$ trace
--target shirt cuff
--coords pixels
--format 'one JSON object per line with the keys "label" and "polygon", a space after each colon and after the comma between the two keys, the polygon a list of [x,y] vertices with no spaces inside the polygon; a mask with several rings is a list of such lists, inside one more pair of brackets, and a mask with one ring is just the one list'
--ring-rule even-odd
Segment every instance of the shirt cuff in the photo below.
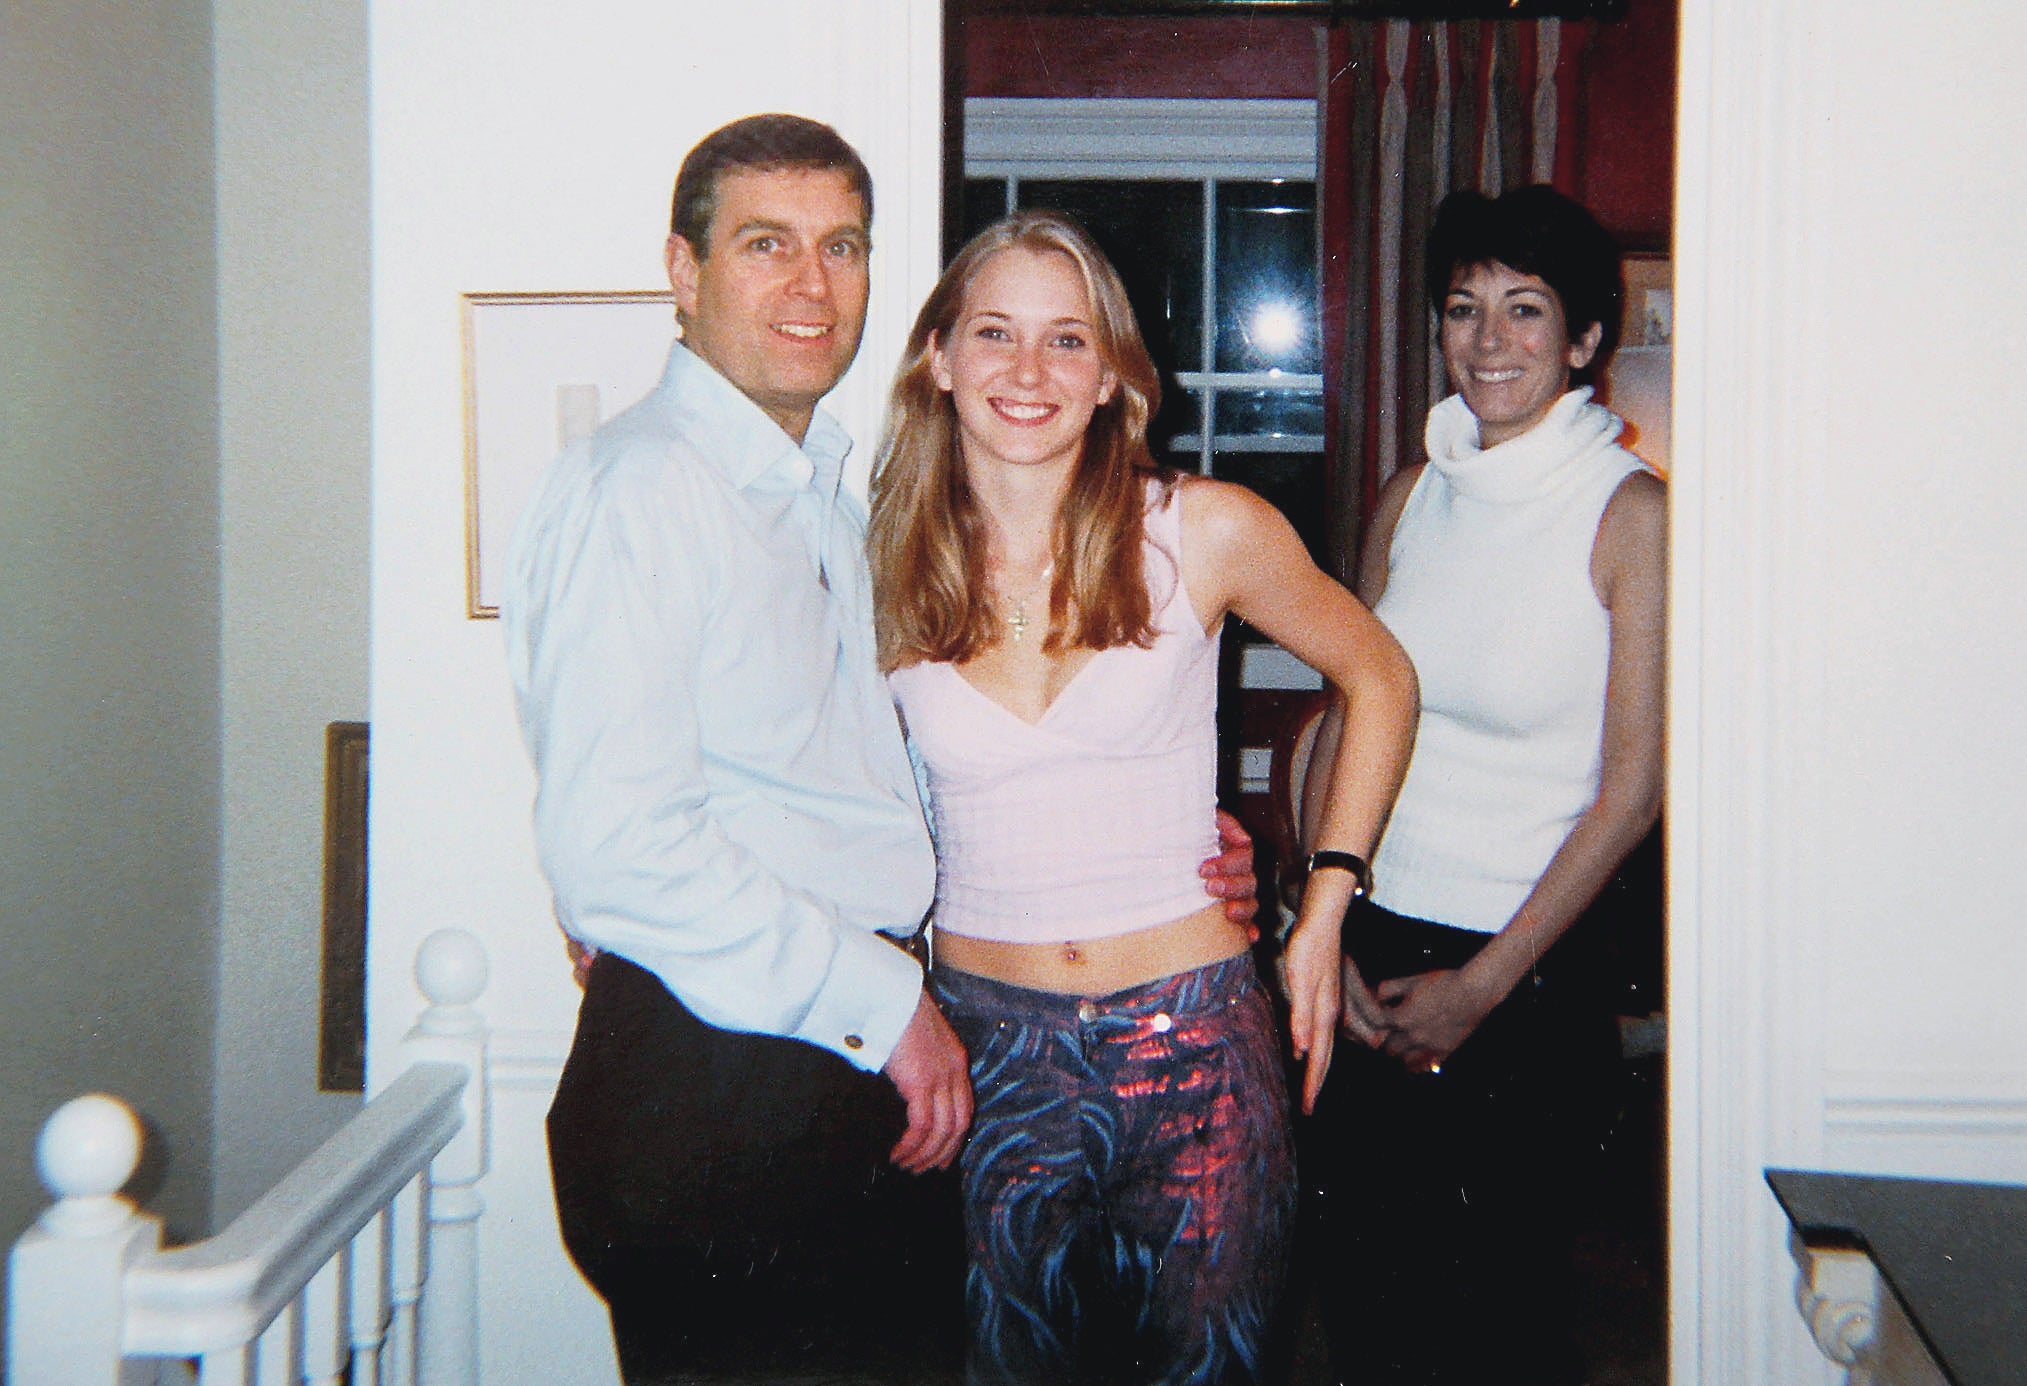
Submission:
{"label": "shirt cuff", "polygon": [[793,1036],[836,1053],[858,1068],[871,1072],[882,1071],[915,1011],[922,989],[922,968],[914,958],[880,934],[847,927],[840,930],[838,950],[825,983]]}

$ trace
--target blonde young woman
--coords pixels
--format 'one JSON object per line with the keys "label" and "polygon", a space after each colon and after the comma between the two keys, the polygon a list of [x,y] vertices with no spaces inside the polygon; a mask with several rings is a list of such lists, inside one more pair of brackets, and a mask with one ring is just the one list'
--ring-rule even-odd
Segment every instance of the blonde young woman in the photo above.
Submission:
{"label": "blonde young woman", "polygon": [[[1051,212],[1022,212],[986,229],[957,256],[916,319],[898,379],[874,487],[870,538],[881,660],[926,776],[939,865],[931,987],[969,1052],[978,1108],[962,1163],[973,1381],[1249,1381],[1257,1378],[1285,1255],[1294,1197],[1279,1044],[1243,931],[1206,892],[1196,867],[1213,849],[1216,637],[1227,612],[1241,616],[1323,672],[1349,701],[1350,716],[1316,840],[1326,851],[1284,952],[1293,1054],[1305,1063],[1304,1107],[1322,1087],[1341,1010],[1379,1018],[1362,986],[1343,1002],[1339,931],[1406,761],[1415,708],[1414,674],[1397,644],[1353,595],[1318,571],[1279,512],[1242,487],[1159,472],[1144,443],[1158,383],[1116,272],[1078,226]],[[1131,1354],[1098,1360],[1100,1339]]]}

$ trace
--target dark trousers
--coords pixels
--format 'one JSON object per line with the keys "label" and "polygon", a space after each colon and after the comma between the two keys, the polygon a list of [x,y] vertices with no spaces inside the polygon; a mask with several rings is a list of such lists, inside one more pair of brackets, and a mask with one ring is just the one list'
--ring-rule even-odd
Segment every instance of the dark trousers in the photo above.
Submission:
{"label": "dark trousers", "polygon": [[961,1350],[961,1254],[954,1185],[947,1176],[908,1177],[891,1167],[886,1156],[905,1125],[905,1106],[890,1081],[801,1041],[718,1030],[700,1021],[649,972],[607,953],[590,970],[573,1047],[547,1120],[552,1172],[563,1238],[574,1261],[609,1306],[623,1376],[629,1382],[928,1381],[954,1377]]}
{"label": "dark trousers", "polygon": [[[1575,1201],[1604,1126],[1617,1045],[1615,1024],[1580,937],[1566,935],[1434,1075],[1408,1073],[1398,1060],[1341,1042],[1314,1123],[1333,1359],[1340,1380],[1366,1386],[1564,1386],[1584,1380],[1572,1333],[1571,1224]],[[1393,977],[1462,966],[1490,936],[1403,917],[1362,902],[1346,918],[1345,945],[1369,985]]]}

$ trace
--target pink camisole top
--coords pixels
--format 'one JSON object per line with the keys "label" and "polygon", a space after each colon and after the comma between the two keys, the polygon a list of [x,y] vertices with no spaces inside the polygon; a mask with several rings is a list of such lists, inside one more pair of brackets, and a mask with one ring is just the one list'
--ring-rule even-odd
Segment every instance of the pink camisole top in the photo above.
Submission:
{"label": "pink camisole top", "polygon": [[[955,934],[1007,942],[1058,942],[1116,935],[1186,917],[1211,901],[1197,868],[1216,851],[1215,807],[1217,635],[1206,634],[1184,589],[1181,567],[1179,486],[1145,518],[1144,572],[1155,610],[1156,638],[1150,647],[1122,646],[1100,651],[1084,665],[1037,722],[1029,723],[975,688],[950,663],[920,662],[887,676],[912,746],[924,766],[937,859],[935,926]],[[1159,504],[1160,488],[1150,483],[1150,505]]]}

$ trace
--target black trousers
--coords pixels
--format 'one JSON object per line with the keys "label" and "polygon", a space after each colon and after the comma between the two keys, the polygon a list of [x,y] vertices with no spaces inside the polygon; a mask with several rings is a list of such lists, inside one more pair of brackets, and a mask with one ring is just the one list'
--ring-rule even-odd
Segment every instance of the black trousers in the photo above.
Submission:
{"label": "black trousers", "polygon": [[574,1042],[547,1120],[551,1167],[563,1237],[573,1260],[609,1306],[623,1375],[628,1382],[917,1382],[954,1378],[962,1353],[962,1250],[954,1183],[948,1176],[908,1176],[892,1168],[886,1156],[905,1125],[905,1106],[890,1081],[798,1040],[721,1031],[697,1019],[649,972],[607,953],[590,970]]}
{"label": "black trousers", "polygon": [[[1574,931],[1557,944],[1434,1075],[1408,1073],[1398,1060],[1341,1042],[1315,1120],[1312,1170],[1321,1189],[1322,1252],[1334,1364],[1341,1380],[1365,1386],[1567,1386],[1585,1379],[1572,1334],[1571,1218],[1607,1120],[1617,1046],[1616,1024],[1585,939]],[[1369,985],[1393,977],[1462,966],[1490,936],[1403,917],[1361,901],[1346,918],[1345,945]]]}

